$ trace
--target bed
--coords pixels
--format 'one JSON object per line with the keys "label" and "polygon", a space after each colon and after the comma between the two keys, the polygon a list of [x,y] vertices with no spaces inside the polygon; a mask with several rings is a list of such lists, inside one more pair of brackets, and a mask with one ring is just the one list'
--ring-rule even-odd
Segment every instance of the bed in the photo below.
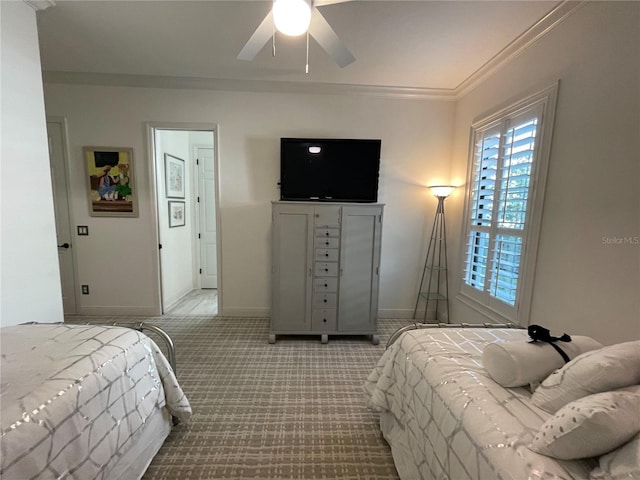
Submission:
{"label": "bed", "polygon": [[140,478],[176,422],[187,422],[191,414],[190,405],[177,381],[171,366],[154,341],[137,329],[120,326],[52,324],[30,324],[1,328],[1,356],[0,398],[1,404],[1,446],[0,477],[4,479],[35,479],[60,478],[93,479]]}
{"label": "bed", "polygon": [[399,475],[404,479],[494,480],[499,479],[586,479],[597,464],[594,459],[578,460],[559,460],[535,453],[527,447],[550,414],[532,405],[530,388],[504,388],[491,379],[482,365],[482,351],[488,343],[527,340],[527,330],[508,328],[429,328],[406,331],[389,346],[365,383],[368,406],[379,413],[381,430],[391,449]]}

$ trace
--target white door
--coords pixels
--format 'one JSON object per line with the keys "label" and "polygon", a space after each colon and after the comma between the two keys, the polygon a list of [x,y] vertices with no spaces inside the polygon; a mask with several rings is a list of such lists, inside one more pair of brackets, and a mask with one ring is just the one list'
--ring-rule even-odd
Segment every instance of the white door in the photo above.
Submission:
{"label": "white door", "polygon": [[60,270],[64,314],[76,314],[76,300],[74,270],[72,250],[72,240],[68,198],[65,139],[65,126],[63,121],[48,121],[47,126],[52,184],[57,237],[58,251]]}
{"label": "white door", "polygon": [[198,161],[199,203],[200,266],[201,288],[218,288],[217,270],[216,209],[214,154],[213,148],[197,147],[196,152]]}
{"label": "white door", "polygon": [[375,333],[378,304],[378,294],[382,209],[378,206],[345,206],[342,210],[341,240],[338,320],[340,332],[370,332]]}

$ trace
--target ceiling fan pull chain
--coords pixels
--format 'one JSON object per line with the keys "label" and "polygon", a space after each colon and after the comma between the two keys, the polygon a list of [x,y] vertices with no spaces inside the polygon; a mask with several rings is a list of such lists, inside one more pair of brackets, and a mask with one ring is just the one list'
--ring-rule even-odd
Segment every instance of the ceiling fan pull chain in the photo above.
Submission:
{"label": "ceiling fan pull chain", "polygon": [[306,74],[310,73],[309,72],[309,32],[307,29],[306,36]]}

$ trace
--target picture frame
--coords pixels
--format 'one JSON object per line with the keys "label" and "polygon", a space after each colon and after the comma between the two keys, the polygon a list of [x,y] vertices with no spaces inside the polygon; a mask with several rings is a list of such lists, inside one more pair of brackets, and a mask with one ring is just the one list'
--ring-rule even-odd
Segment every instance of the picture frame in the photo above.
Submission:
{"label": "picture frame", "polygon": [[86,169],[88,192],[89,215],[95,217],[138,217],[138,195],[134,178],[134,155],[133,148],[127,147],[106,147],[84,146],[83,151],[83,156]]}
{"label": "picture frame", "polygon": [[182,159],[170,154],[166,153],[164,154],[165,160],[165,171],[166,193],[166,198],[174,198],[185,199],[185,161]]}
{"label": "picture frame", "polygon": [[169,223],[169,228],[185,226],[186,220],[185,202],[181,201],[168,201]]}

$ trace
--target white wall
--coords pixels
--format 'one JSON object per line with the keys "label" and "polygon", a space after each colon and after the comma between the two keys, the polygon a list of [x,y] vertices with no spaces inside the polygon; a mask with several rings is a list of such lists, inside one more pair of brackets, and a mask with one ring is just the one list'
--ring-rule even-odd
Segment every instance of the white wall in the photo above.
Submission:
{"label": "white wall", "polygon": [[[192,180],[191,175],[192,171],[190,150],[189,131],[163,130],[156,130],[156,164],[157,180],[159,237],[162,248],[160,252],[162,295],[163,310],[167,311],[177,302],[194,288],[193,273],[194,255],[192,237]],[[169,154],[185,161],[185,199],[170,198],[166,197],[165,154]],[[168,205],[169,201],[179,201],[185,203],[185,226],[169,228],[169,212]]]}
{"label": "white wall", "polygon": [[[582,9],[459,101],[457,108],[452,160],[452,178],[462,184],[466,177],[470,125],[474,119],[514,98],[561,79],[544,208],[530,322],[550,327],[555,331],[592,335],[606,344],[640,337],[640,156],[640,2],[588,2]],[[459,291],[461,215],[464,194],[458,191],[447,204],[453,241],[454,291]],[[485,322],[484,317],[458,301],[453,303],[453,321]],[[608,239],[628,239],[624,244],[607,243]]]}
{"label": "white wall", "polygon": [[0,5],[2,67],[1,72],[1,236],[0,326],[9,326],[29,321],[46,322],[58,322],[63,320],[61,291],[55,229],[43,93],[35,11],[25,3],[2,1]]}
{"label": "white wall", "polygon": [[[144,129],[145,122],[218,123],[218,142],[221,230],[223,315],[268,315],[270,308],[270,201],[280,198],[276,185],[279,175],[279,138],[285,136],[382,138],[381,180],[379,201],[387,203],[383,233],[380,307],[384,316],[408,315],[412,313],[426,242],[427,225],[431,224],[436,204],[423,186],[448,180],[454,109],[454,103],[361,96],[256,93],[47,84],[45,88],[47,114],[67,117],[68,122],[71,170],[71,207],[75,224],[90,225],[91,236],[83,237],[77,253],[78,283],[93,284],[106,272],[98,268],[96,257],[115,241],[126,240],[122,261],[128,266],[129,275],[109,287],[111,293],[93,287],[90,296],[80,296],[79,313],[155,313],[153,250],[156,246],[152,225],[151,194]],[[92,218],[87,214],[85,181],[81,161],[82,145],[113,145],[134,147],[136,161],[135,172],[140,198],[138,219]]]}

